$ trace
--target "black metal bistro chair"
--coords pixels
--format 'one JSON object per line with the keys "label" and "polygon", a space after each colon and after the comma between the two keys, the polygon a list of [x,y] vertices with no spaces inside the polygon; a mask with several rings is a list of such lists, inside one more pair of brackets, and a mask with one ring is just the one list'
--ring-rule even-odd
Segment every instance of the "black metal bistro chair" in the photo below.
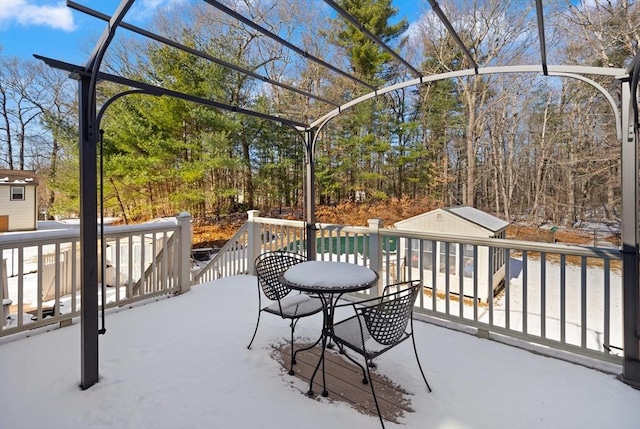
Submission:
{"label": "black metal bistro chair", "polygon": [[[305,256],[289,252],[274,251],[261,254],[255,261],[255,267],[258,280],[258,318],[253,336],[248,346],[249,350],[257,333],[260,320],[260,316],[263,311],[291,320],[291,364],[289,374],[294,375],[293,367],[297,352],[309,349],[315,345],[294,352],[294,332],[296,324],[300,318],[312,315],[322,311],[323,307],[322,301],[316,297],[301,293],[289,294],[293,290],[279,282],[280,276],[289,268],[295,265],[307,261]],[[262,308],[261,300],[261,289],[267,298],[273,302]]]}
{"label": "black metal bistro chair", "polygon": [[[423,371],[417,352],[413,331],[413,307],[422,285],[420,279],[391,285],[385,287],[382,296],[339,306],[352,306],[356,314],[346,319],[333,324],[331,336],[344,354],[348,358],[363,370],[363,384],[370,384],[372,393],[378,414],[383,428],[384,424],[375,392],[369,368],[371,361],[411,337],[417,362],[423,379],[429,391],[431,390]],[[347,354],[345,347],[361,355],[365,360],[364,367]]]}

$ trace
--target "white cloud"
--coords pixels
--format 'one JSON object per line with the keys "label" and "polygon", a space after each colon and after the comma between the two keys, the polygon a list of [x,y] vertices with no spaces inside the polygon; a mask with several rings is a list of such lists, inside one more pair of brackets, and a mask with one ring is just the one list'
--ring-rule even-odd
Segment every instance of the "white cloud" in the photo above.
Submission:
{"label": "white cloud", "polygon": [[14,22],[20,25],[25,26],[43,25],[70,32],[74,30],[75,26],[71,11],[62,0],[54,4],[44,5],[34,0],[2,0],[0,3],[0,28],[6,28]]}
{"label": "white cloud", "polygon": [[132,21],[143,21],[147,19],[159,10],[164,8],[169,9],[180,7],[186,0],[142,0],[138,2],[135,2],[133,8],[128,14],[128,18]]}

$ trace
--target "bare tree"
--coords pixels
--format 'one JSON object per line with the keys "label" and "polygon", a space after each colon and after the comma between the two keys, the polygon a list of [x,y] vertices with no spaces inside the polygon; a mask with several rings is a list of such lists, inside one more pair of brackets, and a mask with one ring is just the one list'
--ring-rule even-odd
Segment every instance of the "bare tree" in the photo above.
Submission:
{"label": "bare tree", "polygon": [[[496,65],[500,58],[507,58],[505,65],[519,60],[528,48],[532,38],[527,36],[532,31],[531,20],[526,18],[531,6],[514,9],[509,3],[498,0],[475,0],[471,2],[450,1],[442,3],[441,7],[449,17],[454,27],[479,65]],[[465,180],[463,186],[463,202],[468,205],[475,206],[476,187],[478,183],[477,170],[479,142],[482,137],[485,119],[486,105],[491,96],[491,76],[473,76],[458,80],[465,109],[466,126],[465,135],[465,148],[463,154]],[[469,66],[460,50],[456,48],[450,36],[431,14],[425,14],[420,29],[420,36],[425,47],[424,57],[437,59],[443,71],[451,71]]]}
{"label": "bare tree", "polygon": [[10,168],[25,169],[27,165],[25,158],[25,147],[31,135],[35,131],[38,117],[43,113],[31,100],[30,93],[35,87],[34,82],[36,74],[33,69],[23,66],[17,58],[7,57],[0,57],[0,80],[3,81],[2,88],[2,101],[4,125],[6,135],[5,138],[8,148],[7,160]]}

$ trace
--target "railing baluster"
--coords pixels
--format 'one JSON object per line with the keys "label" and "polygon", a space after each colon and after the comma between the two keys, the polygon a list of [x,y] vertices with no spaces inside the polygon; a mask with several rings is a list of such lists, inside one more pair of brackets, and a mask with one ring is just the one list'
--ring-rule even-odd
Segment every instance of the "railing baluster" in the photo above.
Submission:
{"label": "railing baluster", "polygon": [[130,236],[127,238],[128,242],[128,269],[127,292],[127,298],[133,298],[133,266],[134,262],[133,255],[133,236]]}
{"label": "railing baluster", "polygon": [[610,297],[610,261],[607,257],[604,261],[604,269],[603,273],[604,277],[604,295],[603,299],[604,303],[604,310],[603,314],[604,320],[604,342],[603,344],[605,352],[610,346],[610,308],[611,304]]}
{"label": "railing baluster", "polygon": [[586,282],[587,278],[587,260],[586,256],[582,256],[581,259],[581,340],[580,344],[582,348],[587,348],[587,286]]}
{"label": "railing baluster", "polygon": [[158,253],[157,248],[157,234],[152,232],[151,237],[151,245],[152,249],[151,258],[151,284],[149,289],[152,293],[158,290],[157,273],[158,272],[157,261],[155,257]]}
{"label": "railing baluster", "polygon": [[[345,240],[345,262],[349,263],[351,259],[351,252],[353,252],[353,263],[357,263],[357,254],[358,246],[357,244],[360,237],[357,235],[352,236],[348,231],[344,236]],[[350,247],[350,239],[353,238],[353,245],[354,246]]]}
{"label": "railing baluster", "polygon": [[[418,240],[418,253],[417,258],[419,273],[419,278],[422,283],[424,289],[424,272],[423,259],[422,255],[424,254],[424,240]],[[424,309],[424,293],[420,293],[420,307]]]}
{"label": "railing baluster", "polygon": [[450,263],[449,259],[450,253],[450,242],[444,242],[445,250],[444,272],[445,284],[445,312],[448,316],[450,313],[450,274],[449,276]]}
{"label": "railing baluster", "polygon": [[71,245],[71,257],[70,255],[71,263],[71,312],[74,313],[78,310],[77,305],[77,299],[76,295],[78,290],[77,285],[78,276],[76,275],[78,270],[77,262],[78,260],[78,254],[77,241],[73,241]]}
{"label": "railing baluster", "polygon": [[478,294],[478,246],[473,244],[473,319],[476,323],[478,320],[478,303],[479,299]]}
{"label": "railing baluster", "polygon": [[[161,287],[162,290],[166,290],[169,286],[169,253],[174,251],[173,245],[169,249],[169,240],[168,235],[166,231],[164,231],[162,237],[162,250],[163,248],[161,263],[161,280],[162,278]],[[178,240],[174,240],[175,244]]]}
{"label": "railing baluster", "polygon": [[115,255],[114,259],[115,261],[113,269],[114,274],[115,300],[116,302],[120,302],[121,298],[120,293],[120,275],[121,259],[120,238],[118,235],[115,239],[114,250]]}
{"label": "railing baluster", "polygon": [[392,279],[392,275],[390,267],[391,267],[391,241],[392,241],[391,237],[383,237],[385,249],[383,267],[386,267],[385,284],[386,285],[390,284],[395,283]]}
{"label": "railing baluster", "polygon": [[[18,326],[22,327],[24,323],[23,321],[24,317],[24,247],[20,246],[18,250],[18,319]],[[13,266],[12,269],[13,272]]]}
{"label": "railing baluster", "polygon": [[60,305],[61,287],[60,283],[61,271],[61,263],[60,242],[56,243],[55,242],[54,251],[55,262],[54,269],[55,276],[54,281],[54,293],[55,299],[53,308],[55,317],[61,315],[60,309]]}
{"label": "railing baluster", "polygon": [[522,317],[523,321],[522,325],[523,333],[528,334],[528,270],[528,254],[527,250],[523,250],[522,253],[522,308],[523,306]]}
{"label": "railing baluster", "polygon": [[437,312],[437,292],[438,288],[437,281],[437,252],[436,254],[437,247],[437,243],[435,240],[431,240],[431,250],[432,268],[431,272],[432,278],[432,310]]}
{"label": "railing baluster", "polygon": [[[505,290],[505,329],[511,329],[510,318],[510,306],[511,302],[510,287],[510,254],[507,254],[504,262],[505,264],[504,286]],[[498,249],[500,250],[499,254],[502,255],[503,253],[502,249]]]}
{"label": "railing baluster", "polygon": [[145,255],[146,246],[146,237],[143,232],[140,236],[140,267],[139,265],[140,273],[140,287],[138,288],[137,295],[144,295],[144,292],[146,292],[146,287],[144,275],[145,270],[145,266],[146,260],[145,261],[146,253]]}
{"label": "railing baluster", "polygon": [[540,303],[541,307],[540,312],[540,332],[541,338],[546,339],[546,252],[541,252],[541,267],[540,298]]}
{"label": "railing baluster", "polygon": [[562,254],[560,256],[560,341],[565,344],[566,341],[566,255]]}
{"label": "railing baluster", "polygon": [[458,266],[459,284],[459,317],[464,318],[464,257],[464,245],[458,243],[458,262],[459,268]]}
{"label": "railing baluster", "polygon": [[487,287],[488,288],[487,292],[489,312],[489,325],[492,326],[494,325],[494,303],[493,296],[494,298],[493,281],[494,264],[493,251],[493,247],[488,247],[487,252],[488,257],[487,260],[488,264],[487,281],[488,282]]}
{"label": "railing baluster", "polygon": [[44,277],[43,262],[44,262],[42,245],[38,245],[37,248],[38,261],[37,266],[38,266],[37,295],[37,320],[40,321],[43,319],[43,275]]}

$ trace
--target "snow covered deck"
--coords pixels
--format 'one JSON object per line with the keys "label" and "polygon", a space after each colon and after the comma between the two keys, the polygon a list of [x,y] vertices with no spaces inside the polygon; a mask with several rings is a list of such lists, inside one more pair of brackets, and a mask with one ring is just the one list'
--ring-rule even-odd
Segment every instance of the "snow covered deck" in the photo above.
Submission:
{"label": "snow covered deck", "polygon": [[[200,428],[205,427],[320,428],[335,427],[366,428],[380,427],[376,416],[365,415],[343,402],[307,398],[305,382],[287,374],[274,355],[274,347],[286,343],[287,322],[276,317],[263,317],[252,351],[246,348],[257,316],[256,279],[252,276],[233,276],[192,287],[189,293],[107,313],[107,334],[100,337],[100,382],[83,393],[80,389],[80,324],[43,334],[28,332],[0,339],[0,426],[4,429],[34,427],[97,428]],[[474,428],[538,428],[543,427],[640,428],[640,392],[618,381],[615,375],[554,359],[431,324],[416,322],[416,340],[424,370],[434,391],[429,394],[418,376],[411,347],[401,346],[378,359],[378,371],[408,391],[414,413],[406,413],[397,424],[387,423],[387,427]],[[315,340],[320,331],[321,316],[301,320],[296,329],[297,336]]]}

